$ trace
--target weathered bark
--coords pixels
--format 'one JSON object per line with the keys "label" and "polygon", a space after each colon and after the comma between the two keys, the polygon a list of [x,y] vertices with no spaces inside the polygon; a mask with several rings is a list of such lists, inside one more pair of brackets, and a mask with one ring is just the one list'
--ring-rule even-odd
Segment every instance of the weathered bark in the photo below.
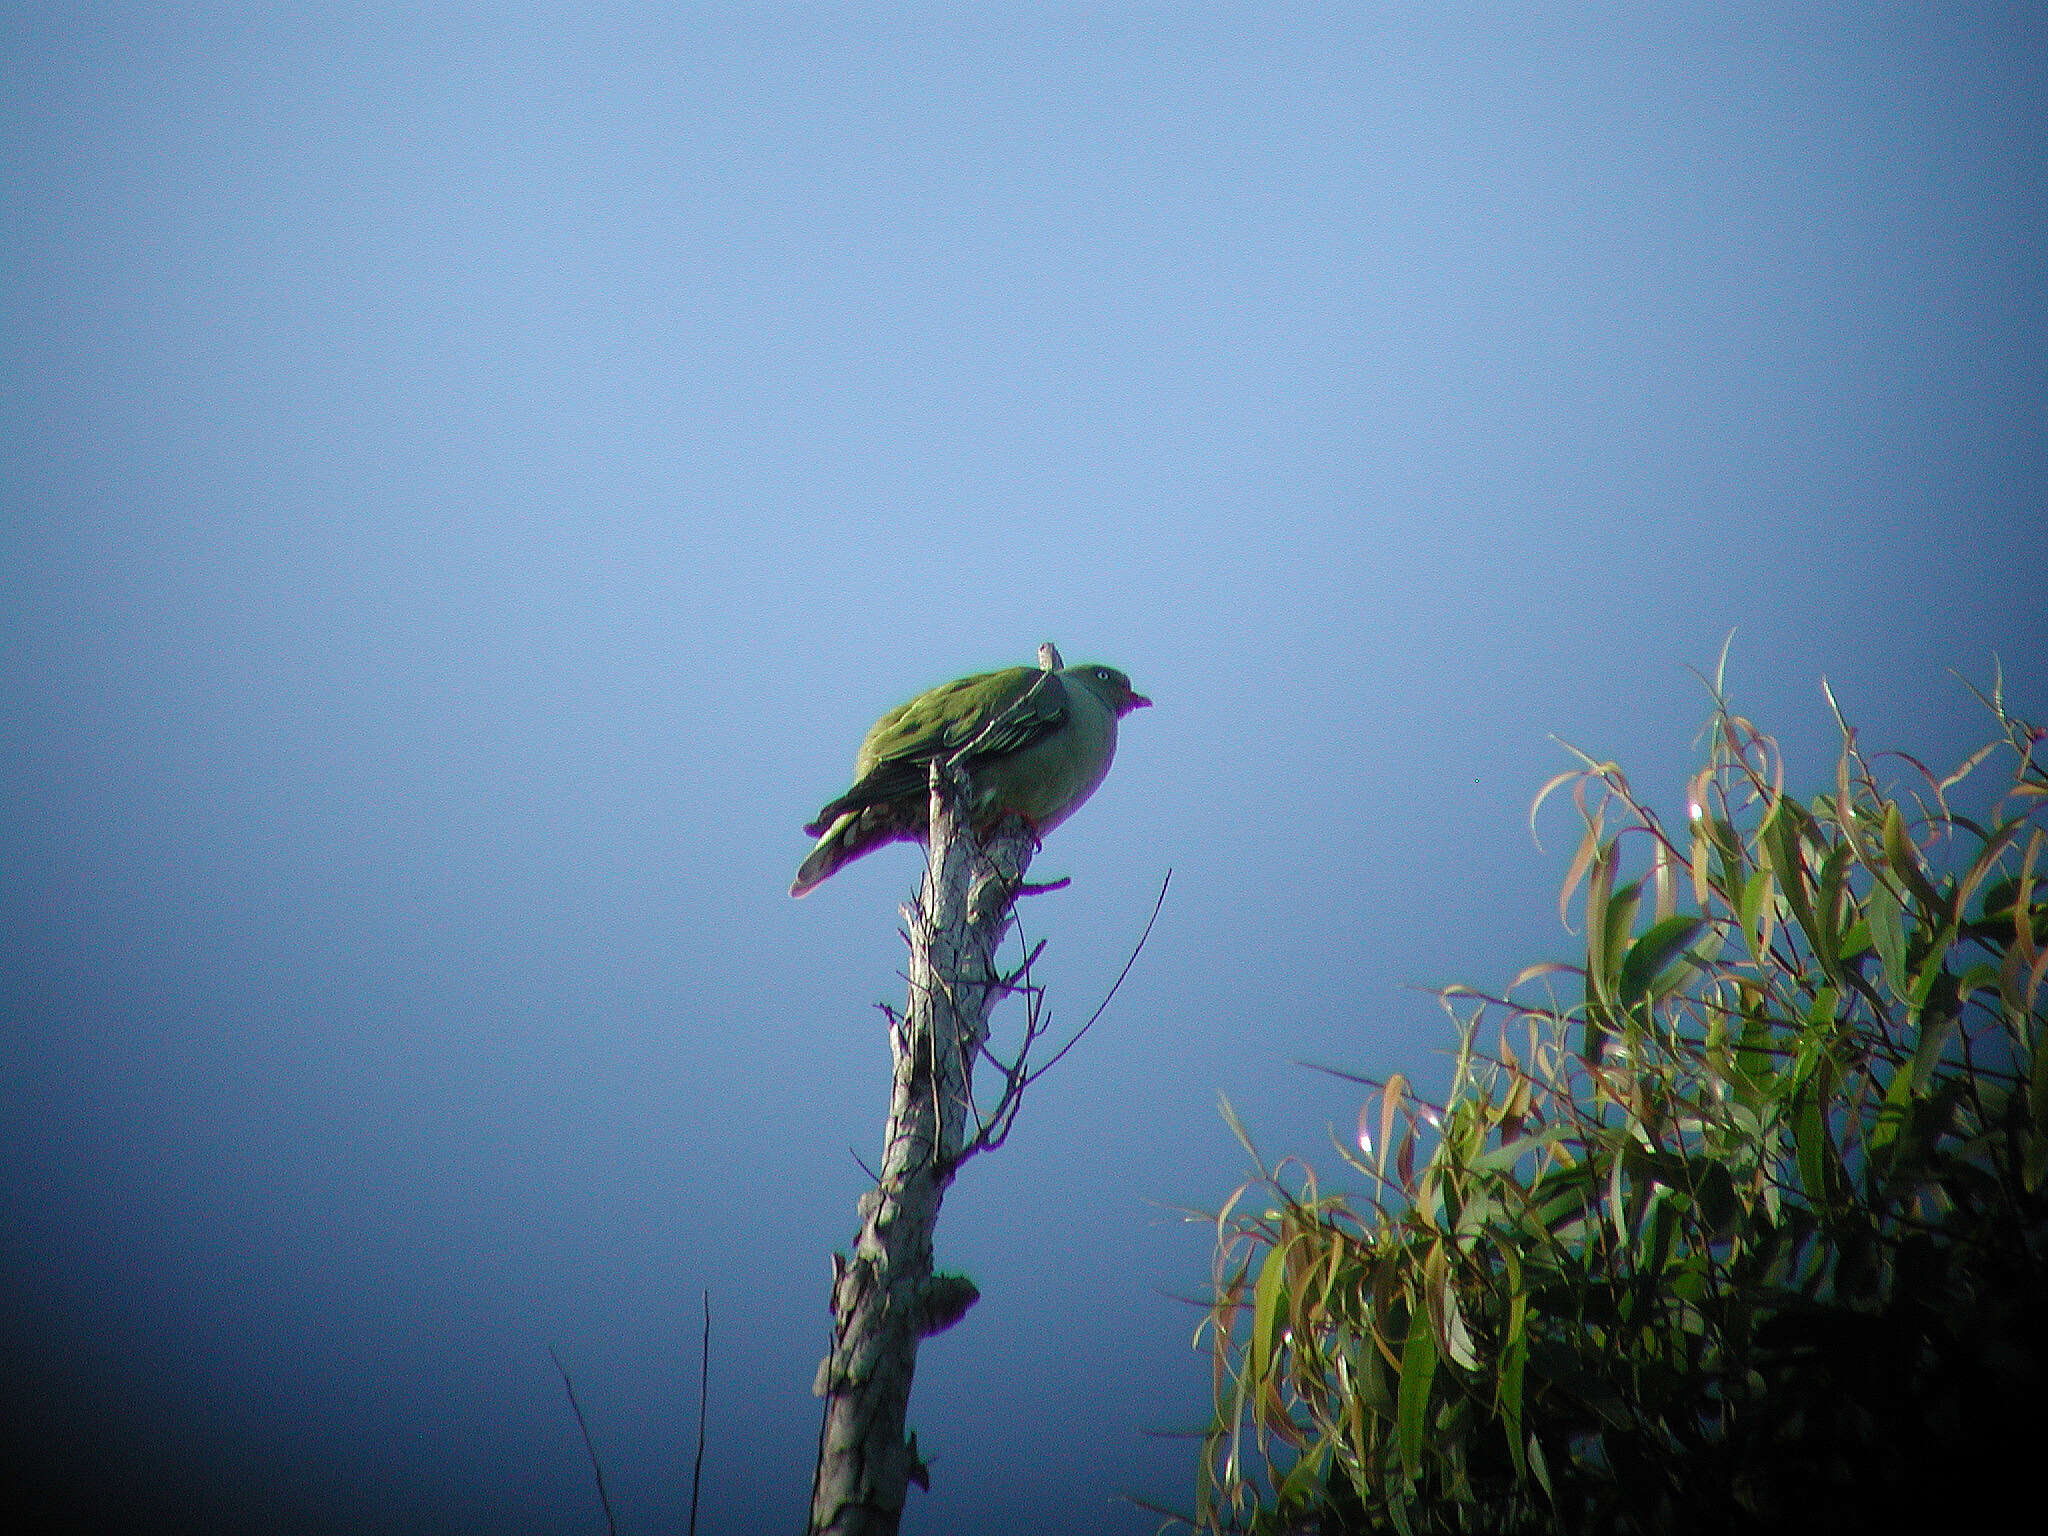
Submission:
{"label": "weathered bark", "polygon": [[894,1080],[879,1181],[859,1202],[861,1226],[851,1259],[834,1254],[833,1345],[817,1376],[816,1392],[826,1400],[809,1521],[811,1536],[895,1536],[910,1481],[926,1482],[923,1464],[905,1423],[918,1341],[956,1322],[979,1295],[964,1277],[933,1274],[932,1239],[944,1193],[973,1142],[972,1069],[986,1039],[988,1012],[1003,990],[993,959],[1037,840],[1021,821],[1007,817],[979,845],[959,808],[966,804],[966,782],[958,772],[934,765],[928,868],[915,906],[905,908],[911,952],[907,1011],[890,1019]]}

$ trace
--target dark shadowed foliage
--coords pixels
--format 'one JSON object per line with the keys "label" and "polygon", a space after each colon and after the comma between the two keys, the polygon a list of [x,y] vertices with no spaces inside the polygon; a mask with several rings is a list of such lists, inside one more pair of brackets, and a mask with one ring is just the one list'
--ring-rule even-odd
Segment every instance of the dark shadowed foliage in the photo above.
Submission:
{"label": "dark shadowed foliage", "polygon": [[1730,709],[1717,684],[1706,762],[1686,786],[1685,827],[1669,829],[1613,763],[1590,760],[1545,788],[1570,787],[1585,828],[1562,885],[1561,915],[1582,889],[1583,960],[1530,967],[1498,997],[1452,987],[1443,998],[1459,1030],[1454,1081],[1444,1104],[1423,1103],[1399,1074],[1372,1083],[1352,1147],[1338,1147],[1364,1192],[1330,1193],[1297,1158],[1262,1172],[1221,1214],[1212,1322],[1217,1412],[1202,1469],[1200,1527],[1217,1532],[1635,1532],[1889,1528],[1902,1510],[1937,1504],[1952,1514],[2019,1498],[2048,1339],[2039,1299],[2048,1292],[2048,891],[2048,733],[2010,716],[1993,688],[1998,737],[1945,777],[1903,754],[1865,755],[1848,725],[1831,788],[1794,798],[1775,742]]}

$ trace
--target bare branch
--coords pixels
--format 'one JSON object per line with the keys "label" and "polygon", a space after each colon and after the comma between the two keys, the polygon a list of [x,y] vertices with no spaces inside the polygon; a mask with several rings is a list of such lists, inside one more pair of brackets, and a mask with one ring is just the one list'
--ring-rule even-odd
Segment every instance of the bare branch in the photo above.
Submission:
{"label": "bare branch", "polygon": [[964,812],[971,799],[965,772],[955,763],[940,763],[931,772],[929,858],[919,896],[903,910],[910,953],[905,1011],[890,1017],[894,1080],[880,1176],[860,1200],[861,1228],[852,1255],[834,1264],[832,1347],[818,1373],[816,1389],[826,1400],[810,1514],[813,1536],[889,1536],[897,1530],[908,1483],[925,1481],[927,1470],[904,1424],[917,1342],[959,1318],[977,1295],[970,1281],[934,1274],[931,1243],[942,1198],[966,1152],[994,1128],[973,1103],[972,1068],[986,1048],[989,1009],[1024,976],[1004,978],[993,958],[1038,839],[1021,818],[1005,817],[978,842]]}
{"label": "bare branch", "polygon": [[1170,868],[1165,876],[1153,910],[1137,942],[1114,983],[1089,1018],[1052,1057],[1028,1075],[1026,1083],[1034,1082],[1059,1061],[1102,1016],[1141,954],[1159,914],[1170,884],[1172,873]]}
{"label": "bare branch", "polygon": [[1170,887],[1172,871],[1168,870],[1147,923],[1114,982],[1090,1016],[1049,1059],[1034,1066],[1028,1061],[1031,1048],[1044,1029],[1038,1004],[1042,995],[1040,989],[1028,986],[1029,961],[1044,947],[1042,943],[1030,952],[1018,973],[1027,977],[1028,1005],[1024,1037],[1015,1059],[1005,1062],[983,1046],[981,1054],[1003,1077],[1003,1086],[996,1103],[985,1118],[976,1110],[982,1129],[962,1151],[961,1161],[977,1152],[993,1150],[1003,1144],[1021,1106],[1023,1092],[1061,1060],[1100,1019],[1142,953]]}
{"label": "bare branch", "polygon": [[689,1536],[696,1536],[699,1499],[706,1442],[706,1430],[708,1414],[708,1371],[711,1329],[710,1294],[708,1287],[703,1293],[703,1328],[700,1364],[700,1410],[696,1454],[693,1468],[689,1528]]}
{"label": "bare branch", "polygon": [[601,1464],[593,1439],[569,1374],[554,1346],[550,1343],[548,1351],[560,1375],[592,1468],[598,1494],[610,1536],[617,1536],[617,1526]]}

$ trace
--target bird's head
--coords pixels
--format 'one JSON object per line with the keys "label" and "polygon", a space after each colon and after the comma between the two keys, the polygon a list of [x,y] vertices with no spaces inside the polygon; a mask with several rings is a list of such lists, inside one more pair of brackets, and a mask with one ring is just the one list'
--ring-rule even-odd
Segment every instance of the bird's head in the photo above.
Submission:
{"label": "bird's head", "polygon": [[1095,664],[1085,664],[1063,670],[1062,676],[1090,689],[1119,717],[1139,708],[1152,706],[1151,700],[1133,690],[1129,677],[1118,669]]}

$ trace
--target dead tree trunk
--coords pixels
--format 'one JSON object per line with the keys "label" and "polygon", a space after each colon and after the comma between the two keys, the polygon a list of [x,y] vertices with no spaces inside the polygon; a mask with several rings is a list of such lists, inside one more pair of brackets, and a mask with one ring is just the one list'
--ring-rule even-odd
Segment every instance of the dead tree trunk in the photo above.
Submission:
{"label": "dead tree trunk", "polygon": [[928,866],[917,902],[905,910],[911,954],[906,1012],[889,1018],[894,1080],[879,1181],[859,1201],[861,1226],[852,1257],[834,1254],[833,1343],[815,1384],[825,1406],[808,1528],[812,1536],[895,1536],[910,1481],[926,1484],[924,1466],[905,1424],[918,1341],[953,1324],[979,1296],[970,1280],[933,1272],[933,1235],[944,1192],[983,1129],[972,1099],[973,1067],[987,1040],[989,1010],[1006,989],[994,958],[1037,841],[1018,818],[1006,818],[978,845],[964,813],[968,785],[957,769],[933,765]]}

